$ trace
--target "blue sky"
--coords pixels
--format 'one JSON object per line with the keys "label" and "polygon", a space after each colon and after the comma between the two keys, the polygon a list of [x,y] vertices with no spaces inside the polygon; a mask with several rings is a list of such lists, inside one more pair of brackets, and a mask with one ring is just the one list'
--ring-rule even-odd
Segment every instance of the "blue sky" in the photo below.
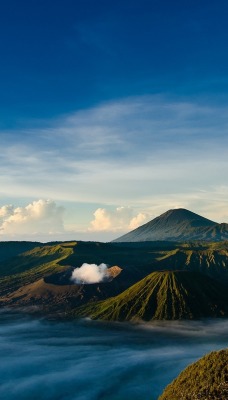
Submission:
{"label": "blue sky", "polygon": [[137,1],[67,0],[63,1],[37,0],[10,0],[1,5],[0,16],[0,139],[1,147],[0,168],[0,231],[2,240],[19,239],[43,240],[70,239],[110,240],[171,208],[184,207],[220,222],[228,222],[227,150],[228,108],[228,27],[228,1]]}

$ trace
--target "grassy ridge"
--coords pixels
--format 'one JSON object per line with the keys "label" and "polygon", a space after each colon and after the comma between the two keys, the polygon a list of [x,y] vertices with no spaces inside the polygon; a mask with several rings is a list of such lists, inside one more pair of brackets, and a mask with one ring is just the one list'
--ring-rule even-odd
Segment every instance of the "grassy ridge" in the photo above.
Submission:
{"label": "grassy ridge", "polygon": [[22,254],[9,261],[2,264],[0,270],[1,275],[0,282],[0,295],[4,295],[12,292],[16,290],[21,286],[23,286],[33,282],[52,273],[61,271],[65,268],[59,264],[64,259],[70,256],[72,252],[72,247],[65,244],[61,245],[38,247]]}
{"label": "grassy ridge", "polygon": [[196,400],[200,399],[205,400],[228,400],[228,349],[224,350],[213,352],[205,356],[198,361],[189,366],[169,385],[167,387],[159,398],[159,400]]}
{"label": "grassy ridge", "polygon": [[[140,243],[112,243],[82,242],[65,242],[54,244],[50,244],[39,246],[23,253],[24,246],[22,245],[21,249],[23,254],[19,254],[13,258],[8,258],[8,260],[0,261],[0,277],[17,274],[42,264],[59,258],[61,252],[64,254],[66,249],[71,249],[61,261],[61,265],[70,265],[74,267],[80,267],[84,262],[97,264],[104,263],[111,265],[118,265],[126,270],[130,273],[137,275],[138,280],[145,276],[152,271],[168,269],[178,269],[199,270],[204,273],[214,276],[215,272],[216,274],[228,279],[228,247],[228,242],[212,243],[205,243],[201,242],[189,243],[150,242]],[[9,242],[4,244],[8,249],[10,254]],[[20,251],[17,243],[17,251]],[[30,246],[34,246],[33,242]],[[13,249],[15,245],[13,242]]]}
{"label": "grassy ridge", "polygon": [[198,273],[178,271],[175,272],[166,271],[152,273],[119,295],[101,302],[86,305],[73,311],[71,315],[78,316],[88,316],[93,319],[116,320],[120,321],[127,320],[145,320],[147,321],[159,319],[190,319],[204,317],[214,317],[226,315],[228,311],[227,302],[228,299],[226,289],[220,284],[209,278]]}
{"label": "grassy ridge", "polygon": [[198,271],[202,273],[218,280],[224,281],[228,282],[228,241],[224,242],[216,243],[211,243],[207,245],[200,243],[187,243],[168,251],[161,251],[156,259],[157,269],[165,269],[169,268],[174,269],[178,269],[192,271]]}
{"label": "grassy ridge", "polygon": [[53,246],[48,245],[40,247],[36,247],[30,250],[18,255],[17,257],[5,261],[0,264],[0,275],[1,277],[9,275],[13,275],[24,272],[42,265],[47,264],[53,261],[58,260],[62,260],[70,256],[73,251],[71,247],[63,243],[64,244],[52,245]]}
{"label": "grassy ridge", "polygon": [[[26,285],[30,285],[43,278],[53,291],[53,301],[54,303],[58,285],[71,285],[70,277],[72,268],[81,266],[83,262],[99,264],[103,262],[111,266],[116,265],[122,268],[122,272],[110,284],[102,283],[93,288],[86,285],[80,289],[81,299],[72,299],[72,308],[92,300],[107,299],[108,303],[97,304],[92,306],[88,303],[88,311],[94,318],[115,319],[121,320],[128,319],[165,319],[196,318],[200,316],[217,316],[226,312],[221,302],[217,305],[216,300],[217,292],[215,288],[216,283],[201,282],[197,288],[197,282],[200,278],[191,277],[191,283],[186,274],[181,276],[181,281],[177,273],[165,275],[159,275],[149,276],[153,271],[158,273],[165,270],[200,271],[222,282],[228,282],[228,242],[214,243],[195,242],[191,243],[165,243],[161,242],[131,243],[64,242],[61,243],[52,243],[36,247],[7,260],[0,262],[0,288],[1,304],[4,305],[6,301],[4,297],[15,292]],[[118,298],[117,303],[109,297],[118,295],[126,290],[133,290],[124,294],[123,298]],[[36,285],[34,288],[30,288],[27,296],[28,302],[31,289],[35,294]],[[206,286],[211,287],[210,294],[206,289],[202,291]],[[140,282],[143,278],[143,287],[140,289]],[[64,286],[61,290],[64,298]],[[20,298],[15,303],[20,305]],[[67,286],[66,293],[70,293]],[[22,292],[26,294],[26,287]],[[139,285],[132,289],[134,284]],[[150,315],[153,309],[153,316]]]}

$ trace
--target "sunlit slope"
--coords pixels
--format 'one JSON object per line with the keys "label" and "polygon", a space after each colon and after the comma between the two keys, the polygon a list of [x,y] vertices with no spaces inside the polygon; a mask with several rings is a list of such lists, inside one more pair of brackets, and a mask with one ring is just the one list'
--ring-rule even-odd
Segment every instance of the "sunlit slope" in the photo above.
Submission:
{"label": "sunlit slope", "polygon": [[[61,302],[68,302],[73,308],[91,301],[103,300],[118,295],[153,272],[177,270],[201,272],[223,283],[228,282],[228,242],[220,242],[210,243],[206,242],[182,243],[152,242],[128,243],[114,243],[82,242],[73,242],[52,243],[39,246],[0,263],[0,301],[2,306],[8,305],[53,304],[57,303],[61,309]],[[70,278],[75,267],[80,267],[84,262],[98,264],[107,263],[110,267],[116,265],[121,268],[121,272],[111,283],[103,282],[94,285],[74,285]],[[171,315],[167,318],[178,318],[178,314]],[[136,314],[136,319],[141,317]],[[158,318],[163,318],[161,313]]]}
{"label": "sunlit slope", "polygon": [[197,271],[221,281],[225,281],[228,282],[228,242],[211,243],[207,244],[197,243],[195,245],[191,243],[181,245],[171,250],[160,251],[156,258],[156,261],[153,266],[157,265],[157,269],[171,269],[175,270],[177,269],[191,271]]}
{"label": "sunlit slope", "polygon": [[122,321],[125,320],[146,320],[144,321],[168,319],[166,320],[185,319],[196,319],[202,317],[215,317],[227,315],[228,308],[227,303],[228,298],[226,288],[210,278],[199,273],[178,271],[173,272],[167,271],[162,272],[155,272],[149,275],[116,297],[108,299],[104,301],[82,307],[74,311],[72,315],[79,316],[88,316],[93,319],[114,320]]}
{"label": "sunlit slope", "polygon": [[69,271],[67,270],[53,274],[47,276],[29,284],[22,285],[21,287],[14,291],[5,295],[0,298],[0,304],[11,307],[25,306],[26,307],[37,306],[40,310],[48,312],[64,312],[77,306],[91,301],[95,301],[119,294],[121,290],[121,285],[118,278],[122,270],[117,266],[113,266],[108,269],[109,278],[103,282],[91,284],[73,283],[70,279],[66,280],[62,279],[62,276],[69,275]]}
{"label": "sunlit slope", "polygon": [[119,243],[77,242],[73,249],[72,254],[66,259],[61,262],[78,267],[84,262],[91,263],[106,263],[109,265],[119,265],[128,275],[129,282],[132,284],[154,271],[165,270],[179,270],[198,271],[219,280],[226,280],[228,283],[228,241],[218,242],[200,242],[196,241],[187,243],[151,242]]}
{"label": "sunlit slope", "polygon": [[[49,283],[59,285],[65,285],[72,284],[69,279],[72,271],[75,267],[79,267],[84,263],[93,263],[97,264],[104,263],[108,264],[109,266],[118,265],[124,269],[121,279],[117,278],[115,285],[115,294],[119,293],[143,277],[151,271],[151,261],[155,259],[156,254],[151,253],[151,246],[148,248],[141,248],[129,249],[106,243],[92,242],[82,242],[64,242],[56,244],[48,244],[40,246],[4,261],[0,262],[0,296],[16,291],[21,287],[31,284],[41,279],[45,279],[50,276]],[[105,289],[105,298],[109,296],[108,290]],[[114,292],[110,289],[110,296]]]}
{"label": "sunlit slope", "polygon": [[0,276],[3,276],[15,274],[27,271],[27,270],[35,268],[42,265],[47,264],[56,260],[60,261],[70,256],[73,251],[73,247],[72,243],[62,243],[57,245],[45,245],[36,247],[30,250],[20,254],[15,257],[0,263]]}
{"label": "sunlit slope", "polygon": [[188,367],[169,385],[167,387],[159,398],[159,400],[195,400],[199,399],[206,400],[208,399],[213,400],[228,400],[228,349],[210,353]]}
{"label": "sunlit slope", "polygon": [[[118,265],[139,280],[151,272],[162,269],[179,269],[198,270],[213,276],[217,275],[223,278],[227,275],[228,257],[228,241],[215,243],[201,242],[179,243],[159,242],[118,243],[79,242],[63,242],[55,244],[46,244],[32,249],[7,260],[0,262],[0,277],[18,274],[43,265],[56,260],[61,259],[61,265],[66,266],[79,267],[84,263],[94,263],[96,264],[105,263],[109,265]],[[10,242],[6,243],[10,254],[11,254]]]}
{"label": "sunlit slope", "polygon": [[14,291],[20,287],[33,282],[54,272],[62,271],[65,268],[59,263],[71,255],[72,251],[72,245],[67,243],[66,243],[56,245],[40,247],[35,248],[12,259],[1,263],[0,268],[0,272],[1,276],[0,281],[0,295]]}
{"label": "sunlit slope", "polygon": [[152,241],[160,240],[173,241],[181,241],[179,242],[196,240],[201,241],[219,241],[228,239],[228,224],[224,223],[220,224],[217,223],[185,209],[176,209],[168,211],[156,218],[132,231],[114,240],[114,242],[129,242]]}
{"label": "sunlit slope", "polygon": [[0,269],[2,277],[0,279],[0,302],[1,306],[38,306],[42,310],[59,312],[74,306],[90,301],[106,298],[118,294],[131,284],[131,277],[121,279],[117,276],[121,269],[117,266],[112,266],[109,270],[113,277],[110,282],[102,282],[92,285],[74,284],[71,280],[72,271],[75,266],[81,266],[83,262],[96,262],[100,259],[102,261],[113,258],[113,253],[119,253],[119,250],[115,248],[111,251],[108,244],[84,242],[63,242],[63,243],[43,245],[21,254],[0,264]]}
{"label": "sunlit slope", "polygon": [[[117,265],[138,275],[140,280],[143,273],[142,269],[145,269],[147,273],[149,272],[151,263],[156,259],[157,253],[157,248],[163,248],[163,245],[155,245],[155,252],[153,251],[154,247],[154,243],[150,243],[144,247],[137,246],[130,248],[127,246],[120,246],[112,243],[90,242],[84,242],[78,241],[76,245],[74,246],[72,254],[67,259],[62,262],[62,264],[66,263],[75,267],[80,267],[84,263],[92,263],[99,264],[104,263],[108,265]],[[169,244],[167,248],[171,248]]]}

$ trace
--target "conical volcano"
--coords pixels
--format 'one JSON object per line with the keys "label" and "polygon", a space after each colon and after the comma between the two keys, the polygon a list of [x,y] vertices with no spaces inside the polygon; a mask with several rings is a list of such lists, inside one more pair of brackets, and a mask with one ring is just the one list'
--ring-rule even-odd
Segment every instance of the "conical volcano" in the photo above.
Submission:
{"label": "conical volcano", "polygon": [[74,316],[88,316],[94,319],[98,319],[118,321],[131,320],[146,320],[144,321],[156,320],[195,319],[203,317],[215,317],[227,315],[228,309],[228,297],[225,288],[220,284],[212,279],[197,272],[177,271],[173,272],[166,271],[152,273],[117,296],[100,302],[88,304],[75,310]]}
{"label": "conical volcano", "polygon": [[190,211],[185,209],[180,208],[167,211],[158,217],[130,232],[114,240],[114,242],[130,242],[153,241],[191,241],[195,240],[202,241],[219,241],[228,239],[228,224],[219,224]]}

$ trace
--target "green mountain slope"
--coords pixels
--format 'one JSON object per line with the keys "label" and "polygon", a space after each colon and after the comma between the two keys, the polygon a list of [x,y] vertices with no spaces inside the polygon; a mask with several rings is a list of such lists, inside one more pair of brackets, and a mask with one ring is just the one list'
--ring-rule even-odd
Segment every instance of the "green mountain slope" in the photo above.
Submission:
{"label": "green mountain slope", "polygon": [[158,240],[175,241],[190,241],[194,240],[203,241],[219,241],[228,239],[228,224],[219,224],[213,221],[207,219],[186,209],[175,209],[168,211],[156,218],[132,231],[114,240],[114,242],[129,242],[152,241]]}
{"label": "green mountain slope", "polygon": [[210,278],[199,273],[178,271],[173,272],[167,271],[162,272],[155,272],[149,275],[116,297],[94,304],[88,304],[73,311],[72,315],[77,316],[88,316],[93,319],[114,320],[122,321],[125,320],[144,320],[148,321],[152,320],[173,319],[194,319],[202,317],[215,317],[227,315],[228,309],[228,298],[226,288]]}
{"label": "green mountain slope", "polygon": [[[121,267],[126,275],[125,280],[129,280],[129,286],[146,276],[151,272],[160,270],[181,269],[200,271],[218,279],[228,279],[228,241],[212,243],[206,242],[178,243],[162,242],[109,243],[89,242],[64,242],[55,244],[53,243],[39,246],[16,256],[0,262],[0,277],[12,276],[20,274],[30,270],[35,269],[56,260],[64,267],[69,268],[79,267],[84,263],[94,263],[96,264],[105,263],[109,265],[117,265]],[[10,242],[6,242],[8,250],[11,254]],[[43,277],[49,273],[47,268]]]}
{"label": "green mountain slope", "polygon": [[190,243],[181,245],[171,250],[164,250],[159,252],[153,265],[157,269],[171,269],[175,270],[177,269],[191,271],[197,271],[223,282],[228,282],[228,242],[222,242],[216,243],[203,244],[197,243],[194,244]]}
{"label": "green mountain slope", "polygon": [[56,245],[48,245],[36,247],[30,250],[20,254],[15,257],[8,260],[4,261],[0,264],[0,276],[13,275],[19,273],[24,272],[42,265],[47,264],[56,260],[60,261],[68,257],[72,254],[72,247],[71,243],[63,243]]}
{"label": "green mountain slope", "polygon": [[[81,242],[63,242],[40,245],[16,256],[0,262],[0,302],[2,306],[21,306],[38,305],[42,306],[59,305],[55,307],[62,310],[66,301],[69,307],[74,308],[87,302],[109,299],[110,297],[118,295],[155,271],[177,270],[201,272],[223,283],[228,282],[228,242],[202,242],[182,243],[160,242],[116,243]],[[85,262],[98,264],[105,263],[111,266],[116,265],[122,269],[121,273],[110,282],[103,282],[93,285],[75,285],[71,280],[72,269],[79,267]],[[10,253],[10,241],[7,246]],[[136,313],[136,318],[141,318],[141,316]],[[168,318],[179,318],[172,315]],[[164,318],[160,314],[158,318]]]}
{"label": "green mountain slope", "polygon": [[48,312],[61,312],[65,310],[87,302],[106,298],[118,294],[131,284],[131,279],[137,279],[138,275],[130,274],[127,279],[124,273],[123,279],[118,276],[122,269],[117,266],[113,266],[107,270],[111,273],[112,279],[92,285],[74,284],[70,279],[75,265],[79,267],[84,262],[95,262],[99,259],[103,260],[107,257],[111,260],[116,252],[118,258],[119,251],[116,247],[111,250],[108,244],[84,242],[63,242],[58,244],[53,243],[37,247],[0,263],[0,302],[1,306],[14,307],[24,307],[37,306],[41,310]]}
{"label": "green mountain slope", "polygon": [[159,398],[159,400],[196,400],[200,399],[205,400],[228,400],[228,349],[214,352],[213,352],[205,356],[198,361],[189,366],[169,385],[167,387]]}
{"label": "green mountain slope", "polygon": [[14,258],[1,263],[0,268],[0,296],[13,292],[22,286],[26,285],[55,272],[62,271],[67,268],[59,264],[65,258],[69,257],[72,252],[72,244],[64,243],[61,245],[49,245],[41,247],[37,247],[27,252],[21,254]]}
{"label": "green mountain slope", "polygon": [[[56,244],[48,244],[37,247],[11,258],[0,261],[0,295],[12,292],[16,290],[21,286],[35,282],[37,280],[54,274],[51,284],[70,284],[69,279],[71,275],[70,271],[76,267],[80,267],[84,263],[94,263],[96,264],[105,263],[109,265],[118,265],[124,269],[123,276],[119,282],[120,288],[119,292],[125,289],[140,279],[151,271],[151,261],[155,259],[157,253],[150,252],[153,244],[147,247],[130,249],[125,247],[107,243],[91,242],[64,242]],[[10,254],[10,242],[7,242],[7,247]],[[54,275],[58,272],[62,275],[58,276]],[[65,272],[69,269],[69,273]]]}
{"label": "green mountain slope", "polygon": [[[49,275],[44,278],[39,279],[29,284],[23,285],[13,292],[6,294],[0,298],[0,303],[8,307],[27,307],[36,306],[36,309],[47,313],[54,312],[60,313],[68,311],[77,306],[91,301],[95,301],[109,297],[117,294],[121,291],[121,286],[118,282],[118,276],[122,270],[117,266],[113,266],[108,269],[109,279],[103,282],[92,284],[74,284],[69,279],[67,284],[60,282],[56,283],[56,277],[61,276],[61,272]],[[65,274],[69,273],[66,269]]]}

